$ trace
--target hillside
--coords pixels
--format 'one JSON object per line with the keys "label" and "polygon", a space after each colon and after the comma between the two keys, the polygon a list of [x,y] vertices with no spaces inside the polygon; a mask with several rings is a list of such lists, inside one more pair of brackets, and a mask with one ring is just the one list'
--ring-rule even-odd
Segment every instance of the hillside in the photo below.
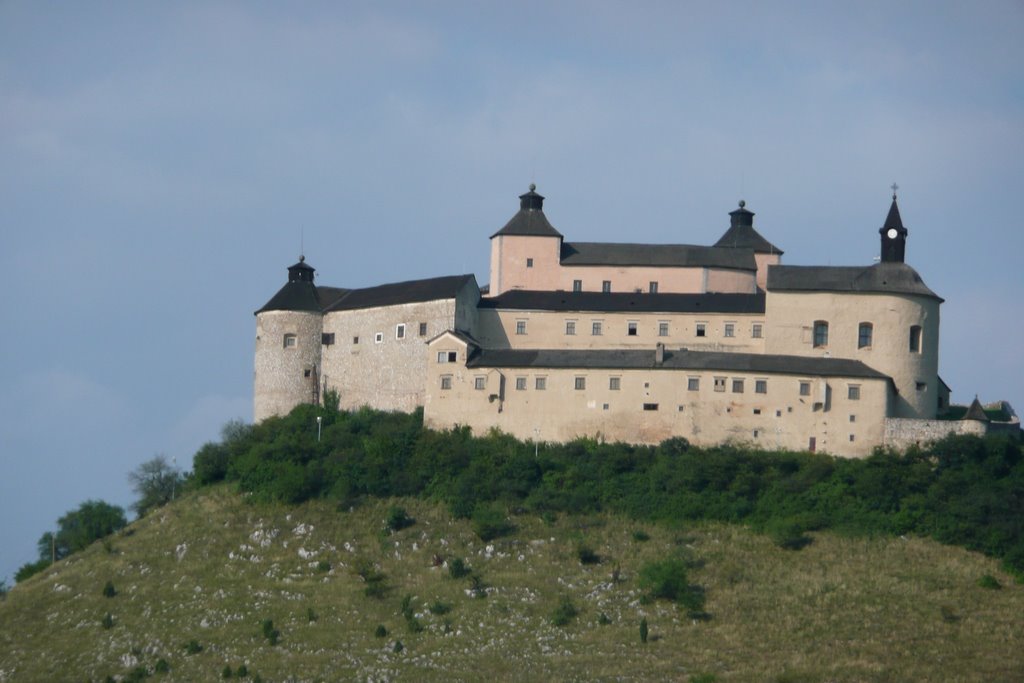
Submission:
{"label": "hillside", "polygon": [[[844,538],[821,532],[801,551],[786,550],[744,528],[709,522],[679,529],[643,524],[612,516],[513,516],[514,533],[484,544],[465,520],[454,520],[443,507],[416,499],[376,500],[346,512],[324,501],[294,506],[256,505],[220,486],[200,490],[150,514],[104,544],[100,542],[15,587],[0,605],[0,681],[100,681],[146,667],[156,681],[213,681],[245,664],[249,680],[432,680],[1003,681],[1024,679],[1024,588],[1001,571],[997,560],[918,538]],[[690,580],[706,589],[705,616],[696,619],[669,602],[642,603],[636,574],[648,560],[684,556],[691,566]],[[468,578],[454,579],[436,561],[463,558],[482,580],[483,597]],[[402,505],[416,523],[389,536],[383,529],[390,505]],[[371,598],[357,569],[383,573],[384,595]],[[565,626],[553,626],[550,619],[564,597],[580,612]],[[599,564],[580,564],[578,549],[583,544],[598,553]],[[642,645],[637,629],[642,616],[650,623],[650,641]],[[1002,590],[979,587],[983,575],[996,577]],[[184,646],[193,639],[203,650],[189,655]],[[168,664],[168,673],[152,673],[160,658]],[[405,596],[411,596],[409,618],[401,613]],[[379,624],[389,631],[385,638],[374,635]],[[109,580],[118,594],[102,595]],[[264,634],[280,632],[276,645]],[[109,612],[113,626],[101,624]]]}

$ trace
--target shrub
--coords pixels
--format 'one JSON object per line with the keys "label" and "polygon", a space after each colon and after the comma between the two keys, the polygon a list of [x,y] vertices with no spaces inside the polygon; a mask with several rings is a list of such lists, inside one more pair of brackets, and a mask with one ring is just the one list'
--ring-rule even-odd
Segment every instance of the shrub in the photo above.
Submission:
{"label": "shrub", "polygon": [[312,607],[307,608],[307,620],[312,623],[318,620],[318,616]]}
{"label": "shrub", "polygon": [[982,588],[993,590],[997,590],[1002,588],[1001,583],[993,576],[989,574],[985,574],[977,581],[977,585]]}
{"label": "shrub", "polygon": [[703,592],[699,588],[688,585],[688,573],[685,563],[680,559],[667,559],[661,561],[649,562],[642,567],[639,574],[639,584],[649,599],[661,599],[673,602],[692,610],[696,610],[703,606],[704,600]]}
{"label": "shrub", "polygon": [[203,651],[203,647],[196,639],[192,639],[184,645],[184,649],[187,655],[194,655],[199,653]]}
{"label": "shrub", "polygon": [[591,548],[585,545],[580,545],[577,549],[577,556],[580,563],[584,565],[600,564],[601,560],[600,556]]}
{"label": "shrub", "polygon": [[246,678],[249,673],[247,668],[245,664],[240,664],[236,672],[236,677],[241,678]]}
{"label": "shrub", "polygon": [[640,620],[639,631],[640,639],[642,643],[647,643],[649,634],[648,623],[646,617],[645,617]]}
{"label": "shrub", "polygon": [[323,559],[318,562],[317,566],[317,570],[324,573],[330,572],[331,568],[330,562],[324,559]]}
{"label": "shrub", "polygon": [[226,665],[222,671],[222,678],[227,679],[231,678],[233,674],[232,669],[230,665]]}
{"label": "shrub", "polygon": [[278,644],[280,635],[280,631],[274,628],[273,620],[267,619],[262,622],[262,631],[263,635],[271,646],[274,646]]}
{"label": "shrub", "polygon": [[473,597],[480,598],[486,598],[487,596],[486,585],[481,576],[475,573],[470,575],[470,587]]}
{"label": "shrub", "polygon": [[107,612],[101,620],[101,624],[102,628],[107,629],[113,628],[114,624],[114,620],[111,613]]}
{"label": "shrub", "polygon": [[381,624],[377,626],[374,633],[375,637],[380,638],[384,638],[388,636],[389,632],[385,626]]}
{"label": "shrub", "polygon": [[167,673],[170,671],[170,667],[168,663],[165,658],[159,658],[156,663],[154,669],[156,673]]}
{"label": "shrub", "polygon": [[645,542],[650,540],[650,535],[646,532],[642,530],[636,530],[631,534],[634,541],[641,542]]}
{"label": "shrub", "polygon": [[133,669],[122,679],[122,683],[140,683],[149,677],[148,669],[143,665],[138,665]]}
{"label": "shrub", "polygon": [[101,594],[105,597],[110,598],[114,597],[117,593],[114,586],[112,582],[108,580],[104,586]]}
{"label": "shrub", "polygon": [[396,532],[411,526],[415,524],[415,519],[409,517],[405,509],[397,506],[393,506],[389,509],[385,524],[387,528],[392,532]]}
{"label": "shrub", "polygon": [[429,610],[432,614],[439,615],[443,615],[451,611],[451,605],[450,605],[439,600],[437,600],[429,606]]}
{"label": "shrub", "polygon": [[781,548],[789,550],[799,550],[811,543],[812,539],[804,534],[804,526],[792,519],[772,519],[766,526],[766,531],[775,544]]}
{"label": "shrub", "polygon": [[504,511],[495,505],[480,505],[475,508],[472,517],[472,524],[474,532],[484,541],[489,541],[510,534],[514,528],[505,515]]}
{"label": "shrub", "polygon": [[424,627],[420,621],[414,616],[410,616],[406,621],[408,629],[410,633],[419,633],[423,631]]}
{"label": "shrub", "polygon": [[456,579],[464,578],[472,573],[472,569],[466,565],[465,561],[461,558],[453,558],[449,564],[449,574],[451,578]]}
{"label": "shrub", "polygon": [[396,640],[396,641],[393,647],[393,652],[396,653],[400,653],[404,650],[404,646],[400,640]]}
{"label": "shrub", "polygon": [[17,571],[14,578],[16,583],[20,583],[50,566],[51,562],[49,558],[45,558],[37,561],[23,564]]}
{"label": "shrub", "polygon": [[562,596],[557,606],[551,616],[551,623],[556,626],[564,626],[569,624],[579,613],[577,609],[568,596]]}
{"label": "shrub", "polygon": [[599,625],[606,625],[611,624],[611,620],[605,612],[601,612],[598,617],[598,621]]}

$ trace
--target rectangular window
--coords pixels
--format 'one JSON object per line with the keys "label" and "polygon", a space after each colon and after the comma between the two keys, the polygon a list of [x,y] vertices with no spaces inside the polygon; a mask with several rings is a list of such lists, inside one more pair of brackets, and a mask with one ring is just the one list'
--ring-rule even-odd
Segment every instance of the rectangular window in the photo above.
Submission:
{"label": "rectangular window", "polygon": [[457,352],[453,351],[441,351],[437,353],[437,363],[453,363],[457,362]]}
{"label": "rectangular window", "polygon": [[611,291],[611,281],[605,280],[603,281],[602,282],[602,292],[605,293],[610,293]]}
{"label": "rectangular window", "polygon": [[643,411],[657,411],[660,405],[656,403],[643,403]]}
{"label": "rectangular window", "polygon": [[304,377],[308,378],[309,377],[310,377],[312,373],[311,369],[305,369],[304,372]]}
{"label": "rectangular window", "polygon": [[852,414],[849,417],[849,422],[854,423],[856,422],[856,415]]}
{"label": "rectangular window", "polygon": [[450,390],[452,387],[452,375],[442,375],[440,379],[440,386],[442,390]]}
{"label": "rectangular window", "polygon": [[334,345],[335,341],[335,333],[322,333],[322,344],[326,346]]}
{"label": "rectangular window", "polygon": [[854,442],[855,440],[855,435],[851,434],[849,436],[849,440],[850,442]]}
{"label": "rectangular window", "polygon": [[546,377],[541,376],[535,378],[535,390],[546,390]]}
{"label": "rectangular window", "polygon": [[735,337],[735,323],[728,322],[724,324],[724,337]]}
{"label": "rectangular window", "polygon": [[297,336],[294,334],[285,334],[283,338],[283,344],[284,348],[293,348],[297,346]]}
{"label": "rectangular window", "polygon": [[534,259],[532,258],[527,258],[526,261],[526,267],[529,268],[533,268],[534,264]]}
{"label": "rectangular window", "polygon": [[592,336],[601,336],[603,328],[601,321],[592,321]]}
{"label": "rectangular window", "polygon": [[922,327],[915,325],[910,328],[909,347],[910,352],[919,353],[921,352],[922,344]]}
{"label": "rectangular window", "polygon": [[761,415],[761,411],[762,412],[760,408],[754,408],[753,410],[753,414],[756,415]]}
{"label": "rectangular window", "polygon": [[697,323],[695,329],[695,337],[706,337],[706,323]]}
{"label": "rectangular window", "polygon": [[925,391],[927,388],[927,383],[918,381],[917,383],[916,381],[916,390],[919,391]]}
{"label": "rectangular window", "polygon": [[649,283],[649,293],[654,294],[658,293],[658,282],[656,281],[652,281],[650,282]]}
{"label": "rectangular window", "polygon": [[732,384],[732,393],[744,393],[744,379],[733,379]]}
{"label": "rectangular window", "polygon": [[666,321],[660,321],[658,324],[658,335],[662,337],[669,336],[669,323]]}
{"label": "rectangular window", "polygon": [[573,292],[581,292],[582,290],[582,280],[574,280],[573,283]]}
{"label": "rectangular window", "polygon": [[377,332],[379,333],[375,333],[375,337],[374,339],[375,343],[379,343],[378,344],[383,342],[383,333],[381,332]]}
{"label": "rectangular window", "polygon": [[719,392],[724,392],[726,384],[726,377],[714,377],[714,391]]}
{"label": "rectangular window", "polygon": [[574,388],[577,390],[585,390],[586,386],[586,377],[575,377],[574,384]]}
{"label": "rectangular window", "polygon": [[858,333],[858,348],[867,348],[872,346],[873,326],[871,323],[863,322],[859,324]]}
{"label": "rectangular window", "polygon": [[566,321],[565,326],[565,335],[576,335],[576,321]]}
{"label": "rectangular window", "polygon": [[486,376],[478,376],[474,378],[474,390],[482,390],[486,389]]}
{"label": "rectangular window", "polygon": [[637,328],[638,322],[627,322],[627,336],[637,336]]}
{"label": "rectangular window", "polygon": [[516,335],[527,335],[527,322],[524,320],[516,320]]}
{"label": "rectangular window", "polygon": [[358,345],[359,343],[359,338],[358,336],[354,336],[352,341],[353,345]]}
{"label": "rectangular window", "polygon": [[810,396],[811,387],[810,382],[799,382],[799,396]]}
{"label": "rectangular window", "polygon": [[428,327],[426,322],[419,322],[419,336],[426,336],[427,334]]}
{"label": "rectangular window", "polygon": [[620,385],[621,377],[609,377],[609,389],[614,391],[620,390]]}
{"label": "rectangular window", "polygon": [[848,400],[860,400],[860,385],[848,385]]}
{"label": "rectangular window", "polygon": [[688,377],[688,383],[687,387],[688,391],[699,391],[699,381],[700,383],[699,377]]}
{"label": "rectangular window", "polygon": [[752,324],[751,333],[752,338],[763,338],[763,324],[759,323]]}
{"label": "rectangular window", "polygon": [[405,336],[406,327],[405,324],[398,324],[396,327],[396,339],[403,339]]}
{"label": "rectangular window", "polygon": [[755,381],[755,393],[760,394],[767,394],[767,380],[760,379]]}
{"label": "rectangular window", "polygon": [[823,347],[828,345],[828,323],[825,321],[814,321],[813,330],[813,347]]}
{"label": "rectangular window", "polygon": [[516,377],[515,386],[517,391],[521,391],[526,390],[527,384],[527,377]]}

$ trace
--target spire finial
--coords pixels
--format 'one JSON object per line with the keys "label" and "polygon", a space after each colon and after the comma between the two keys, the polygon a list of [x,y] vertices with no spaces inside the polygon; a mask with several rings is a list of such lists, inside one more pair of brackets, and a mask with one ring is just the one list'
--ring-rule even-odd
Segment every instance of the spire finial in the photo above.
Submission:
{"label": "spire finial", "polygon": [[536,186],[535,183],[531,183],[529,186],[529,191],[533,192],[534,191],[536,190]]}
{"label": "spire finial", "polygon": [[299,261],[300,263],[304,263],[305,259],[304,254],[300,254]]}
{"label": "spire finial", "polygon": [[897,191],[899,188],[898,184],[894,182],[891,186],[890,186],[893,191],[893,195],[892,197],[894,201],[897,199]]}
{"label": "spire finial", "polygon": [[741,199],[740,199],[738,203],[739,207],[741,208],[745,208],[745,200]]}

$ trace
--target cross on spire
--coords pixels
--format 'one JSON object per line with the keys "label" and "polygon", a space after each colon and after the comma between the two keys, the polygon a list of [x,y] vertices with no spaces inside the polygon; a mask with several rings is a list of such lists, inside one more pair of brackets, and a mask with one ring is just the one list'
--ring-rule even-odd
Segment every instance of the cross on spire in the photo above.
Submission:
{"label": "cross on spire", "polygon": [[891,185],[891,189],[893,190],[893,198],[894,200],[898,197],[897,196],[896,194],[899,187],[895,182]]}

